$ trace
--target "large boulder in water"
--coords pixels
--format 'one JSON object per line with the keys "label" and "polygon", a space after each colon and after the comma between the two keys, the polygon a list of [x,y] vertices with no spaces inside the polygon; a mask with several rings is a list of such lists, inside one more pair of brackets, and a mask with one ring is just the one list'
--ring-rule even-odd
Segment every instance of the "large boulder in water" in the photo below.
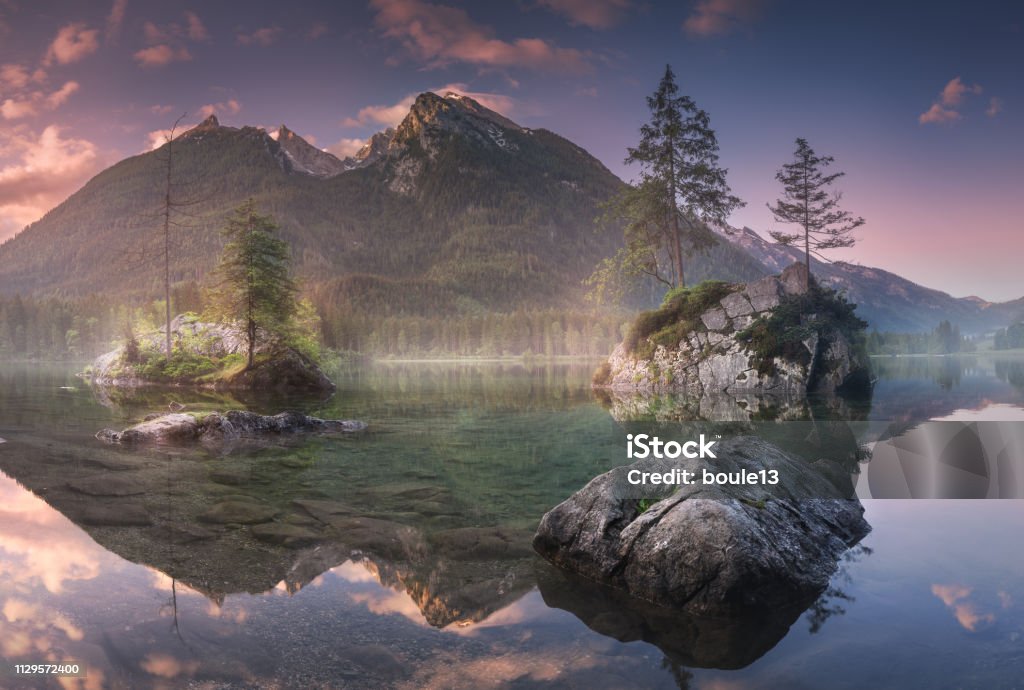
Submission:
{"label": "large boulder in water", "polygon": [[[598,476],[542,518],[534,539],[534,549],[555,565],[602,584],[614,587],[640,599],[702,615],[735,615],[769,611],[812,600],[826,588],[841,555],[870,531],[858,499],[850,497],[849,484],[825,478],[843,474],[831,471],[831,461],[820,460],[811,465],[756,437],[739,437],[715,444],[715,460],[641,460]],[[778,471],[777,485],[706,486],[699,480],[693,485],[639,487],[629,482],[630,470],[661,473],[683,468],[701,477],[704,469],[716,473]]]}

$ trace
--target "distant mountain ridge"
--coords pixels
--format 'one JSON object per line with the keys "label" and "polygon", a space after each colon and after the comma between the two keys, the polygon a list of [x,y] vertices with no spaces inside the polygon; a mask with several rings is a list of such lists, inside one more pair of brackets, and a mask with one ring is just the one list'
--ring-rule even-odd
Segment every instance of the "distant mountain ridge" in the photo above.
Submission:
{"label": "distant mountain ridge", "polygon": [[[203,282],[221,251],[220,229],[231,210],[250,196],[277,219],[292,249],[296,271],[312,294],[354,313],[428,316],[577,306],[582,303],[583,279],[621,244],[621,233],[613,227],[594,227],[602,203],[625,184],[585,150],[551,131],[523,127],[466,96],[426,92],[417,98],[400,124],[372,136],[358,153],[343,160],[314,146],[284,125],[271,134],[261,128],[224,126],[213,115],[174,141],[175,192],[193,201],[175,222],[172,280]],[[158,240],[165,171],[161,149],[125,159],[97,175],[75,194],[0,247],[0,293],[73,296],[102,293],[152,299],[161,293],[152,247]],[[860,313],[881,330],[930,331],[942,318],[957,322],[965,332],[980,332],[1007,325],[1024,303],[991,304],[979,299],[957,299],[878,269],[816,262],[813,270],[861,304]],[[688,275],[694,281],[711,278],[743,282],[777,272],[798,258],[797,251],[767,242],[746,228],[707,253],[690,260]]]}
{"label": "distant mountain ridge", "polygon": [[[1024,316],[1024,298],[1003,303],[993,303],[978,297],[957,298],[938,290],[927,288],[886,270],[838,261],[827,263],[811,257],[812,272],[822,282],[845,293],[850,300],[858,304],[858,313],[878,330],[896,332],[930,332],[944,319],[958,325],[965,333],[980,334],[996,329]],[[750,228],[738,229],[717,229],[719,236],[740,247],[763,265],[771,273],[779,273],[790,264],[804,261],[803,251],[796,247],[790,247],[767,241]]]}

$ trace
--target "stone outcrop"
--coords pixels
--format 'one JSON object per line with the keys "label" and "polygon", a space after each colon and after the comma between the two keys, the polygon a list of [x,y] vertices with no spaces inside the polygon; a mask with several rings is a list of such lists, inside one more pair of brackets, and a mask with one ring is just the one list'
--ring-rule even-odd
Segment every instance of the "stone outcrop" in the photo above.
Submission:
{"label": "stone outcrop", "polygon": [[[333,383],[313,360],[295,349],[262,337],[255,350],[257,361],[253,368],[238,372],[230,377],[219,377],[209,382],[200,377],[171,381],[155,381],[147,377],[139,361],[129,361],[124,345],[102,355],[94,361],[88,376],[92,383],[102,387],[139,387],[153,385],[184,385],[225,390],[281,391],[304,390],[330,393],[335,387]],[[247,356],[247,339],[243,331],[234,325],[199,321],[194,315],[180,315],[171,322],[172,343],[175,351],[217,362],[232,355]],[[164,352],[165,335],[162,329],[138,335],[139,351]]]}
{"label": "stone outcrop", "polygon": [[[851,485],[842,480],[842,472],[826,459],[809,464],[760,439],[747,436],[722,441],[715,446],[717,459],[675,461],[648,459],[601,474],[542,518],[534,540],[534,549],[553,564],[591,580],[652,603],[703,615],[745,615],[785,608],[815,599],[827,586],[842,554],[870,532],[860,502],[851,496]],[[706,486],[700,481],[692,485],[639,487],[628,482],[628,471],[664,472],[674,468],[723,472],[778,470],[778,485]]]}
{"label": "stone outcrop", "polygon": [[346,433],[352,433],[365,430],[367,426],[365,422],[354,420],[325,420],[293,412],[286,412],[270,416],[261,415],[245,411],[229,411],[225,413],[213,412],[201,416],[185,413],[175,413],[156,415],[120,432],[110,429],[103,429],[96,434],[97,439],[107,443],[133,446],[153,444],[175,444],[199,441],[206,443],[221,443],[304,431]]}
{"label": "stone outcrop", "polygon": [[695,396],[742,398],[751,395],[773,397],[784,401],[802,398],[809,392],[831,394],[854,381],[863,382],[869,380],[867,359],[856,352],[843,334],[833,329],[824,337],[813,336],[802,344],[807,354],[797,358],[775,357],[769,367],[758,366],[757,354],[735,336],[761,318],[768,318],[787,296],[804,294],[807,290],[808,275],[803,264],[793,264],[779,276],[768,276],[754,282],[737,286],[716,305],[700,314],[698,325],[675,344],[656,346],[651,357],[639,356],[622,343],[617,346],[608,361],[608,376],[594,385],[622,391],[680,392]]}

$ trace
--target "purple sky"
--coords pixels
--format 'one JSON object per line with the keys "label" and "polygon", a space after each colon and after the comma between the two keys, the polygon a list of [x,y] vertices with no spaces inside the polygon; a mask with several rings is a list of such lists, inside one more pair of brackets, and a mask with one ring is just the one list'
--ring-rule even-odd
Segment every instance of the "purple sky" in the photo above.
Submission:
{"label": "purple sky", "polygon": [[795,137],[806,137],[819,152],[836,156],[846,207],[867,219],[857,248],[833,253],[834,258],[878,266],[955,294],[1006,300],[1024,295],[1024,93],[1024,5],[1003,2],[823,3],[812,0],[703,0],[663,3],[638,0],[523,0],[498,4],[416,0],[318,2],[183,3],[175,1],[108,0],[104,3],[0,0],[0,238],[8,237],[55,205],[107,164],[150,148],[154,135],[185,111],[189,125],[214,111],[225,124],[274,127],[283,122],[321,147],[347,156],[370,134],[399,120],[416,92],[454,89],[475,97],[526,126],[549,128],[585,147],[626,180],[636,175],[621,162],[646,114],[644,97],[654,89],[666,62],[673,64],[682,90],[710,113],[733,189],[749,203],[731,221],[763,232],[774,226],[765,205],[779,194],[773,173],[790,155]]}

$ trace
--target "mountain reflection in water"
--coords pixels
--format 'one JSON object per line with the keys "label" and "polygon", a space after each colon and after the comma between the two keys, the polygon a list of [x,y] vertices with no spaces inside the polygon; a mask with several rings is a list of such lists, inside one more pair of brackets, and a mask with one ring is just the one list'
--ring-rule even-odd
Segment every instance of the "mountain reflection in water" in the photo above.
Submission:
{"label": "mountain reflection in water", "polygon": [[[211,456],[200,449],[114,451],[93,441],[91,433],[166,406],[166,394],[99,403],[64,370],[0,371],[0,506],[0,651],[7,660],[77,659],[89,667],[89,678],[67,681],[65,687],[111,688],[220,687],[703,687],[714,684],[861,687],[884,668],[902,686],[949,683],[998,687],[1010,683],[1024,625],[1021,555],[1005,547],[1024,526],[1019,502],[868,502],[868,518],[875,528],[864,544],[875,555],[849,561],[822,597],[762,621],[705,621],[670,615],[570,578],[534,557],[529,543],[539,515],[604,470],[624,462],[624,429],[649,421],[616,421],[590,396],[587,367],[416,367],[411,365],[354,373],[331,401],[295,401],[296,406],[321,416],[367,418],[373,431],[360,439],[308,437]],[[914,427],[937,417],[997,404],[1019,411],[1024,392],[1012,382],[1014,368],[994,369],[983,362],[964,367],[942,406],[932,400],[944,386],[924,371],[884,370],[863,423],[892,424],[884,415],[898,409]],[[847,428],[824,425],[826,436],[851,449]],[[215,409],[231,402],[219,399],[190,403]],[[15,685],[0,677],[1,687],[53,687],[53,683]],[[269,412],[289,401],[268,401]]]}

